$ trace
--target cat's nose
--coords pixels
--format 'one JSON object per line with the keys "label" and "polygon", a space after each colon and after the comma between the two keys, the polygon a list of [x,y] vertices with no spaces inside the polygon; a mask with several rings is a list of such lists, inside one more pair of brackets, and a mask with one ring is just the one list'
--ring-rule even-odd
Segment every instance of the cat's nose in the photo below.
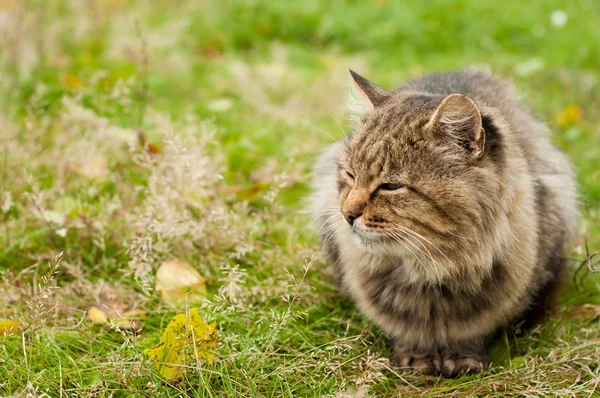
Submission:
{"label": "cat's nose", "polygon": [[344,210],[342,213],[347,222],[351,225],[353,225],[355,219],[361,216],[362,214],[363,213],[355,210]]}

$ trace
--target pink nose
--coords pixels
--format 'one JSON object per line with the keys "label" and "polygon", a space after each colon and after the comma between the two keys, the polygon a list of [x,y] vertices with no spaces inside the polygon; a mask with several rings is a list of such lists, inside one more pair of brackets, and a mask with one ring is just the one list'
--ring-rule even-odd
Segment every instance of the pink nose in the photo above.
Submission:
{"label": "pink nose", "polygon": [[354,220],[362,215],[362,212],[361,212],[354,210],[343,210],[342,213],[347,222],[351,225],[353,225]]}

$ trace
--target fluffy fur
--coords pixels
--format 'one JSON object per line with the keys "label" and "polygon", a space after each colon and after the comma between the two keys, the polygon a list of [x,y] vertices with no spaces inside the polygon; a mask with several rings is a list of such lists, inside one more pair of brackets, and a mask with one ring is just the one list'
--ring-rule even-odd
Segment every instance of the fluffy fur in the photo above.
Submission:
{"label": "fluffy fur", "polygon": [[311,207],[324,248],[330,259],[342,291],[352,297],[363,312],[381,326],[394,342],[396,366],[425,373],[453,376],[462,373],[476,373],[490,365],[484,349],[491,336],[503,327],[534,324],[543,314],[564,269],[562,255],[574,236],[578,214],[576,204],[576,186],[570,161],[549,142],[547,128],[526,112],[505,83],[483,71],[465,70],[453,73],[430,75],[410,82],[394,92],[388,92],[350,71],[355,129],[343,142],[330,146],[319,159],[316,169]]}

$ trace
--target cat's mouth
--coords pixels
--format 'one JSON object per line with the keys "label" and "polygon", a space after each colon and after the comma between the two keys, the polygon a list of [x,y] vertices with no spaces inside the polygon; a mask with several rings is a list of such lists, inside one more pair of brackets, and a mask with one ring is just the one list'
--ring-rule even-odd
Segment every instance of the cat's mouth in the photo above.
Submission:
{"label": "cat's mouth", "polygon": [[401,258],[405,258],[408,256],[414,256],[414,250],[410,250],[413,244],[405,237],[395,233],[390,234],[379,230],[372,231],[365,228],[358,228],[352,227],[352,237],[355,244],[358,248],[374,255],[386,255]]}
{"label": "cat's mouth", "polygon": [[379,251],[394,241],[394,238],[389,235],[382,230],[374,230],[365,225],[361,222],[356,222],[351,227],[353,234],[353,239],[356,244],[367,251],[372,252]]}

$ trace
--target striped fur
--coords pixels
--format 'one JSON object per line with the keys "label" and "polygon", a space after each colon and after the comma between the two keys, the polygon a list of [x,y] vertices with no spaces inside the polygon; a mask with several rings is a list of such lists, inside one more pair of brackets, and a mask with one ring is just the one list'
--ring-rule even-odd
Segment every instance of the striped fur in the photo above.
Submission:
{"label": "striped fur", "polygon": [[363,312],[381,326],[394,342],[396,365],[416,371],[454,376],[463,372],[476,373],[488,366],[485,345],[499,329],[517,324],[531,325],[542,315],[564,269],[561,258],[567,246],[574,238],[578,214],[576,204],[576,186],[570,161],[548,142],[548,129],[524,110],[505,83],[482,71],[466,70],[453,73],[431,75],[410,82],[394,92],[386,92],[353,73],[353,82],[371,105],[366,107],[355,130],[345,141],[328,147],[316,166],[311,207],[324,248],[332,263],[341,289],[353,298]]}

